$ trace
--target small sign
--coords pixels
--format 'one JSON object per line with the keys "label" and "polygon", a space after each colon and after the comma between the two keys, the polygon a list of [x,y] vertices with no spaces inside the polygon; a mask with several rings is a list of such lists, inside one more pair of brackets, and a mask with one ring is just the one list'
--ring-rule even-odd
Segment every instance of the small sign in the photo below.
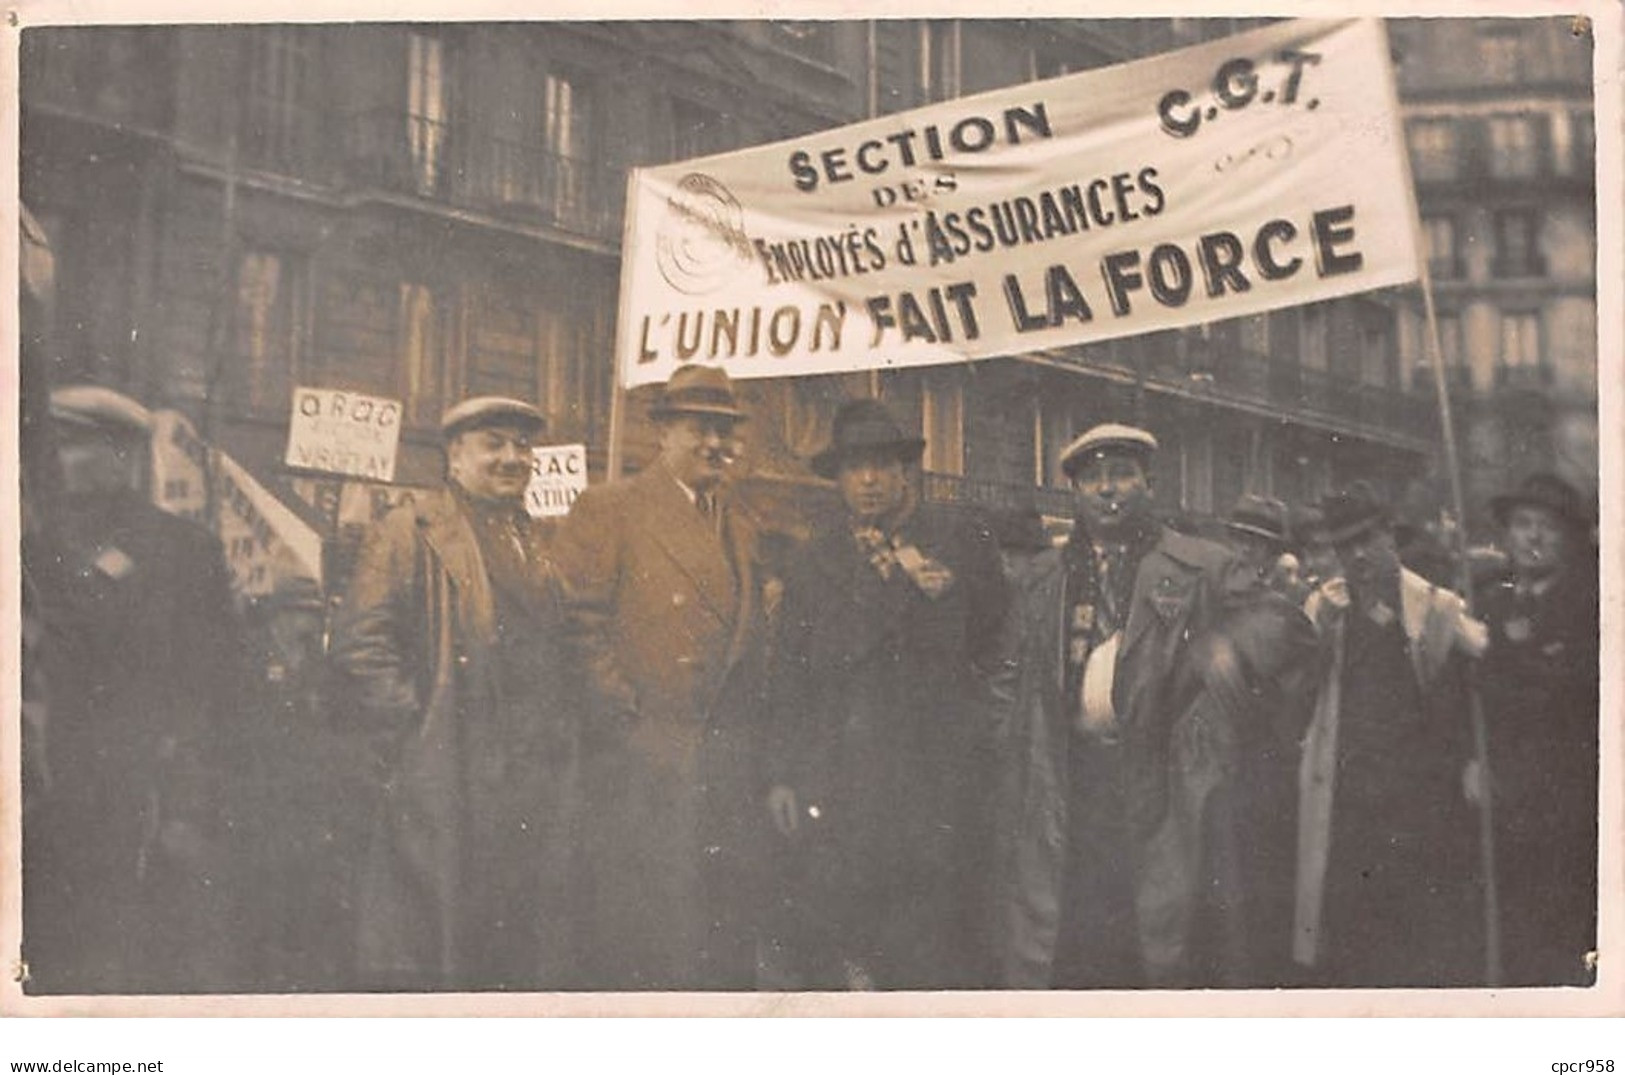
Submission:
{"label": "small sign", "polygon": [[588,487],[586,447],[582,444],[569,444],[533,448],[533,475],[526,492],[526,509],[532,517],[562,516],[567,514],[576,499]]}
{"label": "small sign", "polygon": [[387,482],[393,480],[402,415],[400,401],[339,390],[300,387],[294,391],[286,460],[287,466]]}

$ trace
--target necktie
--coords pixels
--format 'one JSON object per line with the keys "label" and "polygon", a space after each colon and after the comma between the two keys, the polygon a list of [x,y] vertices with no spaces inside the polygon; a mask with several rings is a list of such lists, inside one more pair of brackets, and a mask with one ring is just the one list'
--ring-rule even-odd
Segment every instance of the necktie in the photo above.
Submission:
{"label": "necktie", "polygon": [[713,493],[701,493],[696,495],[696,505],[712,530],[720,534],[720,512]]}

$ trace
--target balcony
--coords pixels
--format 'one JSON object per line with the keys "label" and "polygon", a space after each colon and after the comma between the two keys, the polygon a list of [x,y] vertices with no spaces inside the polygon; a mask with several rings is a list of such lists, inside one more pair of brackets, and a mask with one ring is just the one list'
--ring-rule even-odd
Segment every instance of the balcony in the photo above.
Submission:
{"label": "balcony", "polygon": [[619,236],[618,209],[611,200],[615,188],[603,167],[595,162],[554,152],[540,145],[498,138],[470,128],[394,111],[375,111],[351,117],[345,147],[349,173],[360,185],[492,214],[521,223],[543,225],[588,238],[611,241]]}

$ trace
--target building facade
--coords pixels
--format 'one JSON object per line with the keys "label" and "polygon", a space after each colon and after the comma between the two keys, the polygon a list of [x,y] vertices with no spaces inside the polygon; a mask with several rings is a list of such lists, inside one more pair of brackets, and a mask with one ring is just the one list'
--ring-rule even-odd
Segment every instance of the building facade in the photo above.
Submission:
{"label": "building facade", "polygon": [[[229,453],[329,537],[362,523],[393,490],[293,471],[282,462],[294,386],[349,389],[401,399],[406,423],[394,486],[432,485],[441,477],[435,422],[444,405],[469,394],[504,393],[537,400],[557,441],[586,443],[595,482],[608,464],[620,238],[627,170],[780,139],[957,96],[1106,65],[1244,29],[1249,20],[944,20],[46,28],[23,32],[22,197],[53,240],[59,273],[51,340],[55,381],[95,380],[189,415],[203,438]],[[1035,502],[1056,518],[1070,511],[1055,465],[1060,448],[1083,426],[1106,419],[1139,421],[1163,439],[1159,500],[1198,518],[1253,490],[1302,501],[1353,475],[1375,477],[1395,491],[1436,467],[1437,424],[1431,390],[1421,380],[1416,297],[1397,290],[1132,339],[943,368],[751,383],[746,485],[794,531],[798,504],[828,493],[806,470],[841,398],[878,392],[926,435],[926,494],[993,510]],[[1470,377],[1475,493],[1500,477],[1537,415],[1522,393],[1548,400],[1548,433],[1595,412],[1594,296],[1588,69],[1555,40],[1567,23],[1512,35],[1547,62],[1552,81],[1520,66],[1504,87],[1522,94],[1502,106],[1477,90],[1441,89],[1412,72],[1445,69],[1418,49],[1452,54],[1450,34],[1479,35],[1476,21],[1438,20],[1438,32],[1396,23],[1425,222],[1436,262],[1442,331],[1458,380]],[[1434,123],[1484,132],[1451,178],[1433,171]],[[636,391],[627,410],[624,458],[636,467],[654,447]],[[1501,122],[1539,104],[1543,135]],[[1539,158],[1538,172],[1503,175],[1521,153]]]}

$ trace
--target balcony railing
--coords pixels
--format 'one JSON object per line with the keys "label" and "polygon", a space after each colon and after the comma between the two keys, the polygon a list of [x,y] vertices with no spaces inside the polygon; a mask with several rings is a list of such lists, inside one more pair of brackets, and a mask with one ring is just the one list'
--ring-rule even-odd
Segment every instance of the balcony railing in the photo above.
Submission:
{"label": "balcony railing", "polygon": [[587,237],[612,240],[619,232],[606,171],[596,162],[551,151],[544,146],[494,137],[468,127],[394,111],[375,111],[352,117],[345,145],[350,174],[363,185],[488,212],[524,222],[544,224]]}

